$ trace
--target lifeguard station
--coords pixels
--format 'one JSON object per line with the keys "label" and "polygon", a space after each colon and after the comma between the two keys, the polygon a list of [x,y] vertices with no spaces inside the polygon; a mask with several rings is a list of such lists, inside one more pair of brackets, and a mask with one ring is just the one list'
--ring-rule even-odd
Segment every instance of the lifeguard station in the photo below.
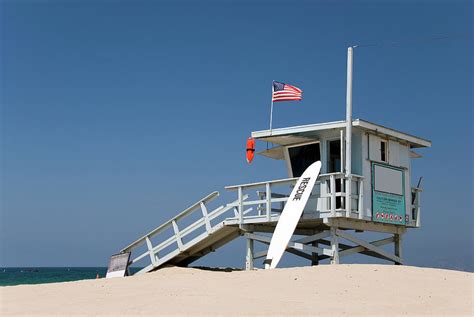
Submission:
{"label": "lifeguard station", "polygon": [[[245,237],[247,241],[245,269],[254,269],[254,260],[266,257],[266,251],[255,252],[254,247],[255,242],[268,245],[281,213],[294,184],[305,169],[315,161],[322,161],[321,173],[294,233],[294,238],[287,246],[286,252],[308,259],[314,265],[327,258],[332,264],[338,264],[342,257],[356,253],[387,260],[396,264],[402,264],[402,238],[407,229],[420,227],[420,203],[421,187],[412,185],[411,161],[422,156],[414,150],[432,146],[428,140],[360,119],[352,120],[350,83],[353,77],[348,67],[348,108],[346,120],[342,121],[306,125],[251,132],[255,140],[272,143],[273,147],[257,153],[268,158],[282,161],[281,167],[287,170],[289,178],[229,186],[224,189],[236,192],[235,200],[211,210],[210,203],[220,195],[216,191],[199,200],[171,219],[119,251],[118,256],[124,255],[126,264],[144,267],[138,273],[153,271],[167,264],[186,266],[240,236]],[[363,232],[376,232],[386,234],[385,238],[374,241],[366,241],[359,235]],[[111,262],[108,275],[114,276],[114,271],[120,271]],[[380,247],[394,243],[393,253]]]}

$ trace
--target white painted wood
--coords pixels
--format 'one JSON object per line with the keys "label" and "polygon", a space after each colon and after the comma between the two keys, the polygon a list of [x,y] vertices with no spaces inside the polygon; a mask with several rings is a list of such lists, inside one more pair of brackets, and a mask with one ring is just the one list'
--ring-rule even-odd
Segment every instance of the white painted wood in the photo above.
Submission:
{"label": "white painted wood", "polygon": [[200,205],[201,206],[201,210],[203,215],[203,218],[205,223],[206,231],[209,233],[211,233],[212,228],[211,227],[210,221],[208,215],[207,209],[204,203],[202,201]]}
{"label": "white painted wood", "polygon": [[362,179],[360,179],[358,185],[358,191],[359,195],[358,200],[358,205],[359,219],[364,219],[364,180]]}
{"label": "white painted wood", "polygon": [[267,220],[269,221],[271,218],[271,200],[272,198],[271,187],[270,183],[267,183],[266,186],[266,212]]}
{"label": "white painted wood", "polygon": [[[291,253],[290,249],[295,250],[300,250],[319,254],[328,256],[332,256],[332,251],[328,249],[320,248],[308,245],[301,243],[290,241],[287,245],[284,251],[290,252]],[[246,233],[245,236],[254,240],[257,241],[267,244],[271,244],[271,240],[269,237],[252,233]],[[311,255],[307,255],[306,259],[307,258],[311,260]],[[301,253],[297,254],[301,256]],[[265,254],[268,254],[268,250],[267,253]]]}
{"label": "white painted wood", "polygon": [[107,272],[106,277],[107,278],[113,278],[124,277],[126,274],[126,270],[119,270],[121,271]]}
{"label": "white painted wood", "polygon": [[399,257],[391,254],[380,248],[365,241],[355,237],[343,231],[338,229],[336,232],[337,236],[338,236],[345,239],[364,247],[369,250],[379,254],[395,262],[402,263],[402,259]]}
{"label": "white painted wood", "polygon": [[371,134],[369,134],[369,160],[380,162],[381,160],[381,149],[380,144],[381,140],[378,136]]}
{"label": "white painted wood", "polygon": [[[329,122],[282,128],[273,129],[270,134],[270,130],[255,131],[251,134],[253,138],[271,142],[277,144],[286,145],[292,142],[288,142],[288,138],[297,135],[304,138],[305,134],[309,134],[314,135],[322,131],[328,130],[346,128],[346,120],[343,121]],[[431,141],[405,133],[361,119],[352,120],[352,126],[357,127],[368,132],[377,133],[386,137],[394,138],[409,143],[414,148],[427,147],[431,147]]]}
{"label": "white painted wood", "polygon": [[119,252],[128,252],[137,246],[144,242],[146,237],[152,237],[160,232],[165,230],[171,226],[172,220],[177,220],[182,218],[186,216],[198,207],[199,207],[201,202],[207,203],[213,200],[219,196],[219,192],[215,191],[195,203],[184,210],[176,216],[156,228],[135,241],[126,247]]}
{"label": "white painted wood", "polygon": [[290,195],[290,198],[286,204],[284,209],[280,217],[274,232],[267,256],[266,262],[267,260],[266,268],[275,268],[279,262],[294,231],[308,200],[312,190],[319,175],[321,167],[321,162],[319,161],[309,166],[298,180]]}
{"label": "white painted wood", "polygon": [[344,173],[345,159],[345,144],[344,131],[342,128],[340,131],[340,158],[341,156],[340,171],[342,173]]}
{"label": "white painted wood", "polygon": [[350,174],[346,176],[345,185],[346,183],[345,194],[345,203],[346,217],[350,217],[351,216],[352,204],[352,174]]}
{"label": "white painted wood", "polygon": [[416,217],[416,227],[420,227],[421,225],[421,210],[420,205],[421,195],[421,191],[418,191],[415,199]]}
{"label": "white painted wood", "polygon": [[252,239],[248,238],[247,237],[247,241],[246,264],[246,270],[253,270],[254,268],[254,242]]}
{"label": "white painted wood", "polygon": [[[357,247],[350,248],[339,252],[339,257],[341,257],[346,256],[351,254],[363,252],[366,248],[362,246],[355,246]],[[374,245],[375,246],[381,246],[395,242],[393,237],[389,237],[389,238],[382,239],[370,242],[370,244]]]}
{"label": "white painted wood", "polygon": [[243,220],[243,191],[241,186],[239,186],[238,189],[238,207],[239,219],[239,223],[242,224]]}
{"label": "white painted wood", "polygon": [[369,122],[364,120],[358,119],[353,122],[353,126],[361,127],[366,130],[381,134],[387,137],[395,138],[410,143],[414,147],[431,147],[431,141],[405,133],[389,128]]}
{"label": "white painted wood", "polygon": [[146,242],[150,258],[152,264],[155,265],[156,263],[156,259],[155,255],[153,251],[153,247],[151,242],[149,238],[150,237],[146,237]]}
{"label": "white painted wood", "polygon": [[335,227],[331,227],[330,231],[331,233],[331,250],[333,254],[331,257],[331,261],[330,259],[331,264],[339,264],[339,246],[338,241],[337,230]]}
{"label": "white painted wood", "polygon": [[373,222],[369,220],[362,220],[351,218],[324,218],[323,221],[326,225],[340,228],[357,230],[378,232],[395,234],[396,233],[405,233],[406,229],[405,227],[396,225],[389,225],[382,223]]}
{"label": "white painted wood", "polygon": [[400,143],[397,141],[389,140],[388,144],[389,164],[393,166],[397,166],[397,167],[401,166],[400,161]]}
{"label": "white painted wood", "polygon": [[323,239],[328,237],[332,234],[331,233],[328,229],[324,231],[317,234],[313,235],[303,238],[299,239],[294,242],[298,243],[301,243],[306,244],[315,241]]}
{"label": "white painted wood", "polygon": [[331,201],[330,206],[331,204],[331,215],[334,216],[335,216],[336,206],[336,188],[335,177],[336,176],[332,175],[330,177],[330,187]]}
{"label": "white painted wood", "polygon": [[183,248],[183,244],[179,230],[177,223],[175,220],[172,220],[172,224],[176,239],[176,240],[179,250],[182,250]]}
{"label": "white painted wood", "polygon": [[372,178],[371,180],[372,174],[371,168],[370,153],[371,149],[370,140],[371,136],[366,133],[362,139],[363,152],[362,152],[364,156],[362,162],[362,173],[366,182],[364,188],[364,199],[363,203],[364,211],[364,217],[372,218]]}

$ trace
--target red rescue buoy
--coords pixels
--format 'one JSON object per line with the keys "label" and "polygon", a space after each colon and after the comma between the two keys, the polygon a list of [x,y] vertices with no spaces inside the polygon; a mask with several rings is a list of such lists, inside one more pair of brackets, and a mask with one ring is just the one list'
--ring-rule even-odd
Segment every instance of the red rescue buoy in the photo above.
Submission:
{"label": "red rescue buoy", "polygon": [[253,138],[251,137],[249,137],[247,141],[246,150],[246,158],[248,163],[250,164],[252,161],[254,157],[255,147],[255,142]]}

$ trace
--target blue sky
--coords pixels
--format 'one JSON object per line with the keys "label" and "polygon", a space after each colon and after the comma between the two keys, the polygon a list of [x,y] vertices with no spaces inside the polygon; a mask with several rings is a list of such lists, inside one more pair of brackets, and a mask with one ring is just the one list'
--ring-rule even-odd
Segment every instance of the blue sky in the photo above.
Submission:
{"label": "blue sky", "polygon": [[[473,97],[472,93],[473,49],[472,32],[472,3],[468,1],[355,1],[351,2],[323,1],[240,1],[177,1],[3,1],[1,5],[1,251],[0,266],[106,266],[109,255],[204,195],[227,185],[287,177],[283,163],[258,157],[251,166],[246,164],[243,148],[249,132],[268,128],[271,83],[273,79],[294,84],[304,90],[304,101],[275,104],[274,126],[279,127],[344,119],[345,108],[346,54],[348,45],[401,41],[406,44],[355,48],[353,115],[433,140],[433,147],[422,151],[424,158],[414,162],[414,181],[422,174],[425,178],[423,197],[423,229],[409,231],[404,242],[407,264],[456,268],[472,270],[472,215]],[[242,266],[244,257],[244,244],[241,240],[199,261],[201,265]],[[416,39],[453,34],[453,39],[413,43]],[[290,257],[285,264],[300,263]]]}

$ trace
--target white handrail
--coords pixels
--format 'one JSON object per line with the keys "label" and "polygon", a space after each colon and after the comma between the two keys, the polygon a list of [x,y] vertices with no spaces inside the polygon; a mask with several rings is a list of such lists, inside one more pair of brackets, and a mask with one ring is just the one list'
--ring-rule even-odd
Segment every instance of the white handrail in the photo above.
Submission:
{"label": "white handrail", "polygon": [[[238,190],[238,197],[242,196],[244,191],[260,187],[264,187],[266,191],[258,191],[259,199],[245,202],[241,206],[258,205],[259,215],[263,215],[262,211],[265,211],[266,220],[270,222],[272,215],[272,203],[283,203],[287,201],[288,197],[279,193],[277,198],[272,192],[273,185],[295,184],[298,178],[289,178],[287,179],[282,179],[237,185],[227,186],[224,188],[231,191]],[[318,177],[317,184],[323,184],[329,181],[329,186],[325,191],[321,188],[319,195],[311,195],[323,199],[328,199],[328,208],[321,206],[319,209],[320,212],[330,212],[331,216],[335,216],[337,212],[345,210],[336,207],[336,197],[347,197],[345,190],[341,187],[340,191],[336,191],[336,181],[342,180],[346,179],[346,174],[339,172],[322,174]],[[364,177],[356,174],[350,174],[352,181],[356,182],[357,194],[349,196],[357,200],[357,211],[359,214],[358,218],[363,218],[363,184],[362,184]],[[244,220],[241,212],[238,212],[239,222],[241,225]],[[346,216],[350,216],[352,211],[348,213],[346,209]]]}
{"label": "white handrail", "polygon": [[199,207],[201,203],[207,203],[213,200],[219,196],[219,192],[215,191],[215,192],[211,193],[187,208],[177,215],[138,239],[121,250],[120,252],[128,252],[137,246],[145,241],[147,237],[151,238],[156,235],[160,232],[172,225],[172,222],[181,219]]}

